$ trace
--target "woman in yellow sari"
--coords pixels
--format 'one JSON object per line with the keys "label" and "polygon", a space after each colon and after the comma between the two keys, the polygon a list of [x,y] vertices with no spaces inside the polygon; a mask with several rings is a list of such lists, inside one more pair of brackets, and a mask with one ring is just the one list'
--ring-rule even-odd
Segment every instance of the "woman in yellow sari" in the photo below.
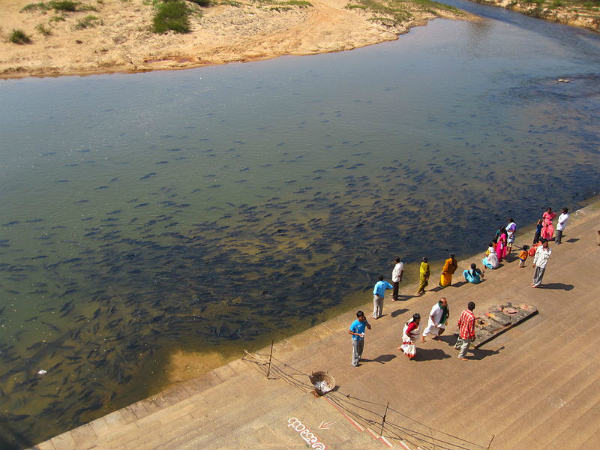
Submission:
{"label": "woman in yellow sari", "polygon": [[457,268],[457,262],[454,254],[450,254],[448,259],[445,262],[442,271],[440,282],[440,286],[445,287],[451,285],[452,280],[452,276]]}
{"label": "woman in yellow sari", "polygon": [[420,266],[420,282],[418,290],[417,295],[421,295],[425,293],[425,287],[427,286],[430,275],[430,267],[428,263],[428,259],[424,256]]}

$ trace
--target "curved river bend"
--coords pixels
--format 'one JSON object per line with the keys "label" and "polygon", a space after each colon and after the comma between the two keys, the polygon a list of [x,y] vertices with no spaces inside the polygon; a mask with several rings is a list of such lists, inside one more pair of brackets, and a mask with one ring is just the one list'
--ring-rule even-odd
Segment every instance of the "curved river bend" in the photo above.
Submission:
{"label": "curved river bend", "polygon": [[319,322],[334,308],[344,307],[344,296],[370,289],[378,272],[388,273],[397,254],[410,264],[425,255],[440,260],[450,249],[461,255],[485,249],[494,229],[512,215],[520,225],[532,222],[546,205],[573,207],[599,190],[600,40],[597,35],[491,8],[459,2],[455,4],[489,18],[478,23],[437,20],[392,42],[348,52],[174,72],[1,81],[0,119],[0,361],[0,447],[29,445],[129,403],[165,386],[168,356],[178,350],[231,354]]}

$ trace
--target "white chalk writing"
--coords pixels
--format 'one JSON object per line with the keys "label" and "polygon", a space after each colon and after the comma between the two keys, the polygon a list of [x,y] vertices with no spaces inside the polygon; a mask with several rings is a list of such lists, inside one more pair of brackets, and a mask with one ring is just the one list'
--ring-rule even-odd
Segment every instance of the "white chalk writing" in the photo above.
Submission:
{"label": "white chalk writing", "polygon": [[319,438],[312,433],[307,426],[302,423],[298,418],[294,417],[288,419],[288,427],[299,433],[301,438],[311,447],[315,449],[322,450],[326,450],[326,446],[321,442],[320,443]]}

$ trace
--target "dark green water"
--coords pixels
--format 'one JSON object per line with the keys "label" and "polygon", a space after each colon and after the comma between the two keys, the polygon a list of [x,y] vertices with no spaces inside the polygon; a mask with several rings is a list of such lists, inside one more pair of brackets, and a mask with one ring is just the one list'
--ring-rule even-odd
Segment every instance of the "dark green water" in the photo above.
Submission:
{"label": "dark green water", "polygon": [[175,72],[0,81],[0,361],[0,435],[4,441],[24,447],[150,394],[165,384],[164,368],[170,353],[177,350],[230,352],[263,344],[265,340],[317,323],[348,294],[370,289],[379,272],[389,275],[393,256],[413,263],[425,255],[438,260],[450,250],[464,254],[485,249],[497,226],[513,215],[520,226],[532,222],[545,206],[570,207],[599,192],[600,40],[597,35],[479,6],[458,4],[491,18],[481,24],[438,20],[389,43],[349,52]]}

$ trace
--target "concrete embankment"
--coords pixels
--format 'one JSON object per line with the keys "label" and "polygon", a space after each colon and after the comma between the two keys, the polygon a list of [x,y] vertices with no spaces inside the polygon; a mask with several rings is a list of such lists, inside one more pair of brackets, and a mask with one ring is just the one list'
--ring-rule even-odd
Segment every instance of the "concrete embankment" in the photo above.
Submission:
{"label": "concrete embankment", "polygon": [[[599,448],[600,440],[597,430],[600,417],[600,375],[598,301],[600,290],[597,274],[600,251],[596,235],[600,225],[600,208],[597,203],[573,213],[561,245],[550,245],[553,251],[541,289],[531,289],[532,264],[521,270],[515,260],[487,273],[481,285],[456,284],[445,289],[428,291],[424,296],[394,303],[386,299],[383,318],[373,322],[367,336],[363,363],[357,368],[350,367],[351,345],[347,329],[355,313],[351,311],[275,345],[269,371],[270,347],[232,362],[191,381],[186,382],[37,445],[41,449],[96,448],[299,448],[370,448]],[[468,301],[475,300],[480,315],[491,305],[508,302],[534,304],[540,313],[469,354],[469,361],[458,361],[453,345],[456,320]],[[451,313],[448,332],[441,340],[418,344],[417,357],[411,361],[398,352],[402,326],[414,311],[426,317],[431,307],[442,295],[448,298]],[[338,389],[323,397],[312,396],[308,373],[324,370],[336,378]],[[460,271],[482,256],[478,256],[458,262]],[[520,234],[517,244],[530,243],[530,235]],[[401,292],[413,294],[415,286],[404,286]],[[433,273],[430,287],[437,286],[438,274]]]}

